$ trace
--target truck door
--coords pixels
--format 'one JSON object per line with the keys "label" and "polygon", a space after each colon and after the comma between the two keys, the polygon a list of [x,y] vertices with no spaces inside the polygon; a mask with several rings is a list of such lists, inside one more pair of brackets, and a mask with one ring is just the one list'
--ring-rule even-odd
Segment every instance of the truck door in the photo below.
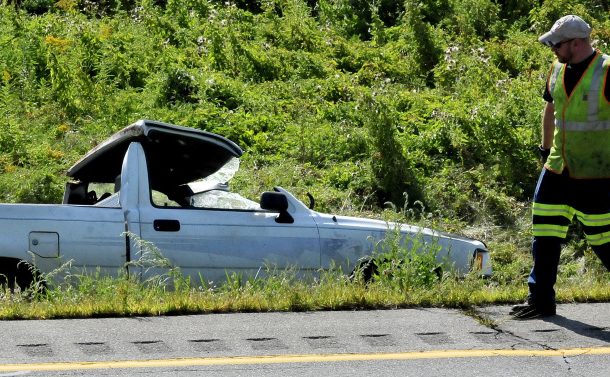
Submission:
{"label": "truck door", "polygon": [[236,273],[245,277],[263,276],[268,268],[276,268],[282,270],[293,267],[298,267],[301,274],[315,273],[320,267],[320,254],[318,232],[314,221],[310,216],[295,217],[293,223],[281,224],[276,222],[277,214],[259,210],[245,210],[157,207],[150,205],[140,209],[142,237],[155,245],[163,255],[176,265],[180,266],[184,274],[191,276],[195,283],[225,282],[228,274]]}
{"label": "truck door", "polygon": [[[123,167],[121,187],[121,203],[130,234],[138,237],[144,242],[131,243],[131,260],[142,261],[142,256],[150,256],[153,252],[158,251],[185,274],[191,277],[194,284],[201,283],[225,281],[228,274],[235,273],[245,276],[263,276],[267,267],[281,269],[299,267],[304,273],[317,271],[320,266],[320,252],[318,231],[314,219],[307,214],[295,215],[292,223],[276,223],[277,214],[259,209],[244,209],[240,207],[206,205],[202,207],[165,202],[156,198],[164,195],[150,189],[147,172],[149,168],[154,170],[155,166],[148,166],[143,147],[138,143],[132,143],[128,150]],[[139,271],[145,276],[167,272],[162,268],[151,268],[143,265]],[[132,205],[139,202],[137,208]]]}

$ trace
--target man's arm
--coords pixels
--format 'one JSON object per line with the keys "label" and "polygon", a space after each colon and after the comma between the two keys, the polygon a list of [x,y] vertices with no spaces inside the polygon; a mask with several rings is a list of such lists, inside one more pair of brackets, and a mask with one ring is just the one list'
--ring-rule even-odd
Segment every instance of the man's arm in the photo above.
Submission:
{"label": "man's arm", "polygon": [[555,125],[554,108],[553,103],[547,102],[544,109],[542,123],[542,134],[541,147],[546,150],[550,149],[552,145]]}

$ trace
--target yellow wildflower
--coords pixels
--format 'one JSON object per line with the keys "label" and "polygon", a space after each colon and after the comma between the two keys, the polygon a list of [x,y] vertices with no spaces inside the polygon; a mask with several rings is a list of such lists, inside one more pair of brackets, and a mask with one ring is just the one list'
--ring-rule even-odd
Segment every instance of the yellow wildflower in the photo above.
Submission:
{"label": "yellow wildflower", "polygon": [[47,151],[47,153],[48,157],[54,160],[59,160],[64,157],[64,153],[61,151],[56,150],[49,148]]}
{"label": "yellow wildflower", "polygon": [[8,83],[6,82],[10,81],[11,77],[10,73],[6,70],[3,70],[2,74],[2,78],[3,82]]}
{"label": "yellow wildflower", "polygon": [[54,36],[47,36],[45,39],[45,43],[50,46],[56,48],[60,51],[65,51],[68,47],[70,45],[70,41],[66,39],[59,38]]}

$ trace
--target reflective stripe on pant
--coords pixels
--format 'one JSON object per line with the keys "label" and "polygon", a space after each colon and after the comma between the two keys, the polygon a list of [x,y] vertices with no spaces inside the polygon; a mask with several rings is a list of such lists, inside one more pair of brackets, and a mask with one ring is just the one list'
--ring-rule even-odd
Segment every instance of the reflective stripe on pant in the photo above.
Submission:
{"label": "reflective stripe on pant", "polygon": [[610,242],[610,179],[598,179],[592,180],[572,179],[566,174],[559,175],[543,169],[536,188],[532,212],[533,216],[533,236],[538,237],[551,237],[566,238],[569,226],[575,217],[583,225],[583,229],[590,245],[597,246]]}
{"label": "reflective stripe on pant", "polygon": [[528,279],[530,294],[529,300],[541,305],[554,304],[555,294],[553,287],[555,283],[561,248],[561,244],[565,239],[570,225],[575,217],[582,224],[588,243],[606,267],[610,270],[610,179],[600,179],[592,180],[572,179],[566,174],[556,174],[543,169],[537,184],[532,211],[534,240],[532,246],[532,253],[534,264]]}

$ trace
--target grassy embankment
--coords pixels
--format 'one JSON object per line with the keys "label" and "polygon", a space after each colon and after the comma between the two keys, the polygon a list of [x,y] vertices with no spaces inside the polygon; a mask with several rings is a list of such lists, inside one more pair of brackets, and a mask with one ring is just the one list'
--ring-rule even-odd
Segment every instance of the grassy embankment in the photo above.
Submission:
{"label": "grassy embankment", "polygon": [[[235,279],[220,287],[188,288],[179,282],[174,290],[123,278],[113,279],[79,276],[72,270],[71,284],[58,285],[42,295],[3,295],[0,304],[1,318],[38,318],[263,310],[316,310],[399,307],[425,305],[456,307],[520,301],[525,295],[530,260],[529,203],[540,166],[533,150],[539,141],[541,92],[553,53],[535,40],[565,13],[577,13],[593,24],[596,47],[609,52],[610,26],[608,2],[593,0],[544,2],[475,0],[371,1],[359,0],[275,0],[259,2],[189,1],[22,1],[19,11],[11,5],[0,5],[0,111],[4,119],[0,131],[0,202],[60,203],[66,169],[90,148],[119,129],[142,117],[211,131],[229,137],[246,150],[235,188],[255,200],[260,193],[278,184],[300,195],[311,191],[323,212],[379,217],[400,216],[399,220],[470,235],[483,240],[492,252],[495,272],[491,279],[445,277],[436,280],[427,273],[394,272],[367,286],[349,281],[333,271],[312,282],[296,281],[289,271],[268,279],[236,284]],[[575,228],[563,253],[558,292],[561,301],[608,300],[608,279]],[[388,201],[408,210],[403,215],[384,208]]]}

